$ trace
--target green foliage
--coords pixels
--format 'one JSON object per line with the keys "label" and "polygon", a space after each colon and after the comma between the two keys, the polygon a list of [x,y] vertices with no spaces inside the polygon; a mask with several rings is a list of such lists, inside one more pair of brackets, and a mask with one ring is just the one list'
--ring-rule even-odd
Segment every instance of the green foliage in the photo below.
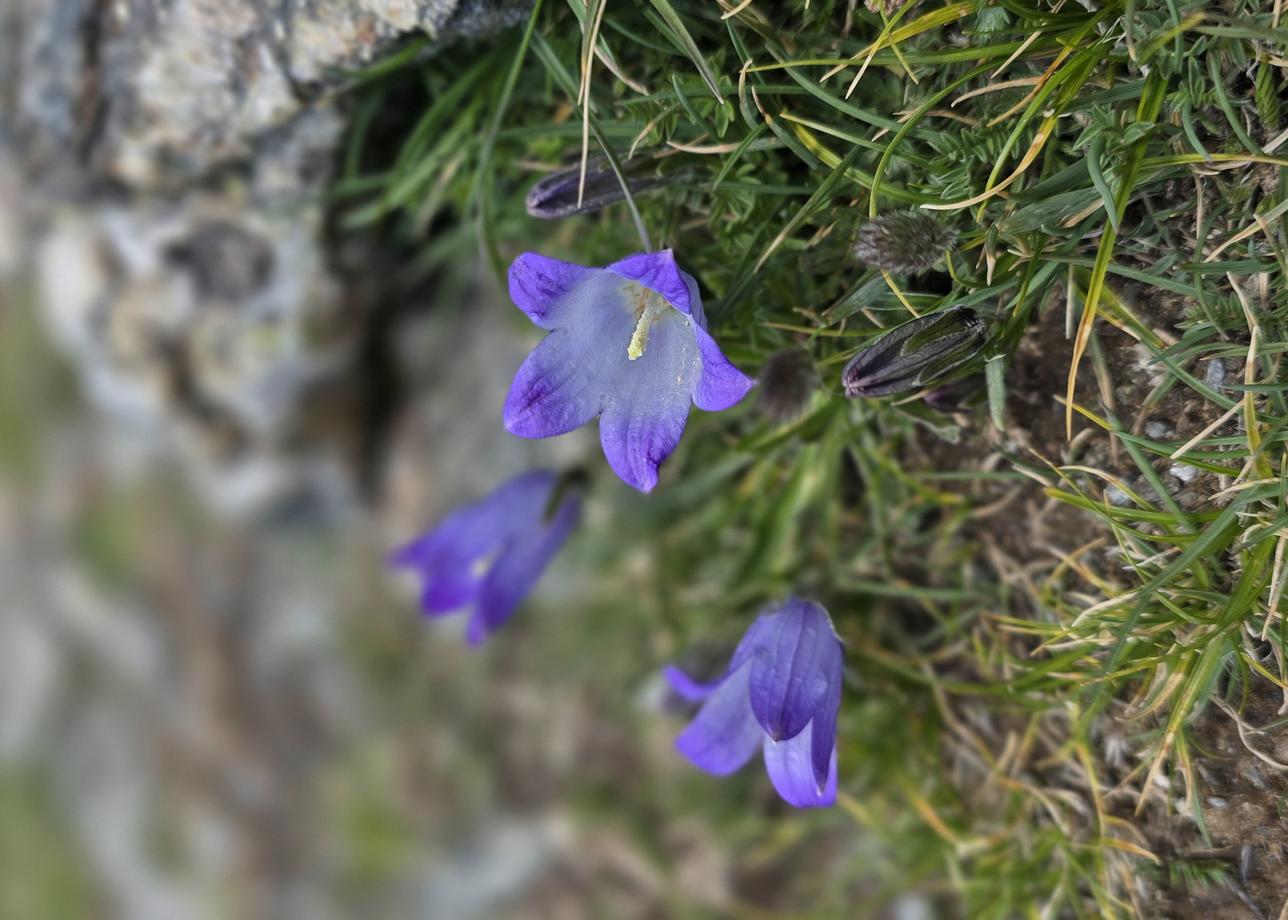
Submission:
{"label": "green foliage", "polygon": [[10,765],[0,772],[0,861],[9,884],[0,885],[0,916],[10,920],[42,920],[49,917],[87,917],[100,909],[86,867],[74,858],[75,848],[45,784],[34,772]]}
{"label": "green foliage", "polygon": [[[737,4],[655,0],[652,4],[545,2],[527,26],[482,45],[373,71],[354,98],[354,129],[336,195],[348,227],[377,224],[417,252],[412,274],[441,269],[478,246],[498,273],[525,248],[594,265],[650,244],[674,249],[701,284],[713,332],[735,363],[753,372],[784,347],[805,348],[823,384],[803,413],[786,421],[759,414],[753,401],[722,416],[696,416],[656,495],[646,501],[614,492],[629,540],[606,541],[591,554],[604,582],[591,592],[667,654],[732,637],[763,602],[795,591],[826,602],[848,644],[852,679],[842,720],[844,811],[886,842],[887,884],[952,888],[966,916],[1127,915],[1122,863],[1148,863],[1141,840],[1103,808],[1097,735],[1107,708],[1156,717],[1143,770],[1175,766],[1196,801],[1186,730],[1190,717],[1241,673],[1284,684],[1283,563],[1288,402],[1278,383],[1288,340],[1288,228],[1282,151],[1267,148],[1280,126],[1286,32],[1268,5],[1237,1],[1219,11],[1169,2],[1034,5],[1018,0],[909,4],[885,18],[839,1]],[[993,327],[987,402],[999,428],[1016,378],[1005,370],[1026,337],[1073,319],[1077,333],[1066,404],[1036,407],[1090,428],[1122,463],[1115,470],[1026,452],[1004,438],[996,449],[1010,464],[955,467],[935,437],[961,437],[959,423],[915,405],[843,400],[840,368],[884,328],[950,306],[970,306]],[[1016,560],[1008,571],[981,506],[1032,482],[1118,544],[1121,570],[1088,566],[1077,551]],[[541,223],[523,213],[524,193],[540,174],[578,162],[583,153],[643,161],[642,174],[666,179],[622,204],[563,222]],[[851,254],[858,227],[869,218],[928,205],[958,236],[944,272],[897,278],[859,265]],[[1115,388],[1102,330],[1128,335],[1157,380],[1140,405],[1097,408],[1087,394]],[[1147,413],[1182,402],[1200,406],[1206,422],[1230,416],[1189,442],[1140,433]],[[1163,476],[1174,461],[1220,477],[1202,501],[1181,506]],[[1217,360],[1249,370],[1215,385],[1203,371]],[[1137,303],[1180,304],[1173,317]],[[878,885],[856,864],[851,881]],[[982,709],[988,732],[963,715]],[[646,550],[648,578],[632,569]]]}

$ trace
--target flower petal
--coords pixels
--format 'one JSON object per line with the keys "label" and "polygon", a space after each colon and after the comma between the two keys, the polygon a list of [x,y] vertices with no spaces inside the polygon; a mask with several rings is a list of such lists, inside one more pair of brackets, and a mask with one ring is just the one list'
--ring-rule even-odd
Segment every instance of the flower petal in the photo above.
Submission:
{"label": "flower petal", "polygon": [[801,732],[824,702],[839,697],[841,678],[841,648],[825,609],[817,604],[794,598],[783,604],[776,613],[763,615],[749,631],[757,651],[753,660],[750,693],[753,710],[768,735],[777,740],[793,738]]}
{"label": "flower petal", "polygon": [[590,275],[599,270],[529,252],[522,254],[511,264],[508,275],[510,298],[540,328],[551,329],[558,320],[567,296]]}
{"label": "flower petal", "polygon": [[695,324],[694,333],[702,364],[701,373],[693,386],[692,399],[699,408],[708,411],[721,411],[729,408],[741,400],[754,385],[754,381],[731,364],[708,332]]}
{"label": "flower petal", "polygon": [[839,712],[842,680],[840,657],[838,652],[835,674],[831,678],[828,692],[818,707],[810,724],[811,738],[811,760],[816,782],[825,785],[830,767],[828,763],[834,763],[837,744],[837,717]]}
{"label": "flower petal", "polygon": [[609,464],[621,479],[642,492],[650,492],[657,483],[659,466],[673,452],[683,433],[689,412],[693,382],[699,373],[700,361],[691,331],[691,319],[671,314],[654,322],[644,354],[623,368],[603,409],[600,425],[601,444]]}
{"label": "flower petal", "polygon": [[744,667],[727,677],[706,701],[691,724],[681,733],[676,742],[677,749],[698,768],[715,775],[728,775],[743,766],[754,754],[764,735],[752,712],[748,699],[750,668]]}
{"label": "flower petal", "polygon": [[616,387],[628,363],[627,350],[635,327],[629,304],[625,301],[620,278],[602,271],[572,292],[560,308],[559,326],[536,347],[516,373],[502,412],[506,429],[521,437],[538,438],[560,435],[584,425],[603,410],[608,394]]}
{"label": "flower petal", "polygon": [[570,496],[564,500],[551,520],[543,526],[520,535],[502,548],[493,566],[483,580],[478,593],[478,606],[467,627],[467,642],[476,646],[509,619],[540,578],[579,520],[580,514],[580,499]]}
{"label": "flower petal", "polygon": [[425,613],[435,616],[453,612],[466,605],[476,597],[482,576],[470,562],[462,561],[454,565],[444,566],[427,579],[421,595],[421,607]]}
{"label": "flower petal", "polygon": [[677,667],[670,665],[663,667],[663,675],[674,692],[683,699],[690,702],[701,702],[705,700],[715,692],[723,682],[724,678],[708,683],[699,682]]}
{"label": "flower petal", "polygon": [[673,306],[683,314],[693,313],[690,287],[685,275],[679,268],[670,249],[655,252],[634,254],[608,266],[607,271],[636,282],[660,294]]}
{"label": "flower petal", "polygon": [[764,740],[764,758],[767,771],[775,788],[783,799],[795,807],[825,807],[835,804],[837,779],[837,754],[834,744],[828,757],[825,778],[818,781],[812,762],[812,743],[813,727],[812,722],[795,737],[777,742],[767,736]]}
{"label": "flower petal", "polygon": [[430,532],[395,551],[390,558],[392,565],[415,570],[425,582],[421,603],[427,613],[436,614],[456,609],[472,600],[480,582],[474,567],[517,533],[539,520],[555,480],[553,472],[537,470],[524,473],[511,479],[484,498],[454,511]]}

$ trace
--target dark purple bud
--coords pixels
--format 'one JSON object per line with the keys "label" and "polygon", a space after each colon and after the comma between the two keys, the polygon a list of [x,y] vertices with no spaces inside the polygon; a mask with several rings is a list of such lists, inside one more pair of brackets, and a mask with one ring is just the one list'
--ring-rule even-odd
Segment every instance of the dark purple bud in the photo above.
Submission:
{"label": "dark purple bud", "polygon": [[858,353],[846,366],[842,374],[842,384],[848,397],[875,397],[913,391],[942,382],[980,352],[987,340],[987,330],[984,322],[970,308],[956,307],[915,319],[890,330]]}
{"label": "dark purple bud", "polygon": [[[533,217],[550,220],[596,211],[626,198],[620,181],[607,160],[601,157],[591,159],[587,164],[584,189],[581,185],[581,169],[579,164],[552,174],[538,181],[531,189],[526,199],[527,212]],[[671,182],[671,177],[659,176],[629,176],[631,167],[643,162],[644,158],[625,161],[622,166],[631,195],[637,194]]]}
{"label": "dark purple bud", "polygon": [[956,233],[925,212],[912,211],[885,215],[863,224],[859,229],[854,251],[859,260],[874,267],[898,274],[918,274],[928,270],[951,249],[956,239]]}

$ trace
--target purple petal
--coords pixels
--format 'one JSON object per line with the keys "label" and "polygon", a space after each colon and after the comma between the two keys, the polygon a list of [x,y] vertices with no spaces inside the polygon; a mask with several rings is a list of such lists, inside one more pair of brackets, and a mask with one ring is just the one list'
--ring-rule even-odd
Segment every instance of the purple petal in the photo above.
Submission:
{"label": "purple petal", "polygon": [[540,328],[551,329],[557,321],[563,305],[570,292],[598,269],[586,267],[530,252],[522,254],[511,264],[508,275],[510,298]]}
{"label": "purple petal", "polygon": [[792,738],[801,732],[824,702],[839,698],[841,683],[841,647],[825,610],[815,603],[791,598],[775,613],[763,615],[751,629],[748,638],[754,633],[757,652],[753,661],[750,694],[753,710],[768,735],[777,740]]}
{"label": "purple petal", "polygon": [[654,322],[643,356],[623,367],[612,396],[604,407],[600,424],[601,444],[609,464],[622,480],[643,492],[650,492],[657,483],[659,466],[673,452],[684,431],[690,407],[692,386],[699,372],[699,360],[688,318],[672,314]]}
{"label": "purple petal", "polygon": [[818,783],[825,785],[830,768],[834,773],[835,752],[837,745],[837,718],[840,706],[842,675],[838,652],[836,673],[831,682],[830,691],[819,705],[810,724],[811,741],[811,760],[815,778]]}
{"label": "purple petal", "polygon": [[683,699],[692,702],[701,702],[705,700],[719,688],[724,678],[707,683],[699,682],[675,666],[668,665],[663,668],[663,674],[673,691]]}
{"label": "purple petal", "polygon": [[706,329],[695,326],[694,332],[702,363],[701,373],[693,388],[692,399],[699,408],[708,411],[721,411],[729,408],[741,400],[754,385],[754,381],[731,364]]}
{"label": "purple petal", "polygon": [[602,271],[574,290],[561,306],[560,327],[549,334],[526,359],[515,376],[502,413],[507,430],[522,437],[539,438],[560,435],[586,424],[603,410],[609,394],[615,389],[628,366],[627,350],[636,324],[629,305],[624,298],[622,281],[616,276]]}
{"label": "purple petal", "polygon": [[432,577],[428,578],[421,595],[421,605],[423,610],[430,615],[439,615],[452,612],[464,606],[476,597],[482,577],[470,562],[461,561],[457,565],[444,567],[434,572]]}
{"label": "purple petal", "polygon": [[689,314],[693,313],[691,291],[685,275],[680,270],[670,249],[656,252],[634,254],[608,266],[606,270],[633,281],[661,294],[669,303],[682,313]]}
{"label": "purple petal", "polygon": [[478,595],[478,607],[467,626],[467,641],[472,645],[477,645],[509,619],[540,578],[579,520],[580,514],[580,500],[571,496],[564,500],[550,522],[530,532],[525,532],[502,548],[494,565],[483,580]]}
{"label": "purple petal", "polygon": [[391,564],[416,570],[426,584],[421,599],[427,613],[437,614],[458,608],[473,599],[480,581],[473,568],[502,544],[540,518],[555,480],[554,474],[548,471],[530,471],[513,478],[479,501],[457,509],[430,532],[391,554]]}
{"label": "purple petal", "polygon": [[754,754],[764,735],[752,712],[748,699],[749,668],[744,667],[727,677],[706,701],[691,724],[681,733],[676,742],[676,748],[698,768],[715,775],[728,775],[743,766]]}
{"label": "purple petal", "polygon": [[812,761],[812,723],[795,737],[777,742],[767,736],[764,740],[764,758],[767,771],[775,788],[783,799],[793,806],[801,808],[830,806],[836,802],[837,758],[835,745],[828,755],[825,779],[817,780]]}

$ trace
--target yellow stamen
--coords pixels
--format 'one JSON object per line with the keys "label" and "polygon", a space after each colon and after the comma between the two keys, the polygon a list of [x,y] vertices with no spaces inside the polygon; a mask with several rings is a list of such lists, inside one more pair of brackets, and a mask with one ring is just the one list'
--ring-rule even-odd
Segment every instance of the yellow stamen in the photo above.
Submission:
{"label": "yellow stamen", "polygon": [[645,291],[636,299],[636,307],[639,312],[639,317],[627,351],[628,359],[633,361],[643,356],[647,344],[651,327],[670,305],[657,292]]}

